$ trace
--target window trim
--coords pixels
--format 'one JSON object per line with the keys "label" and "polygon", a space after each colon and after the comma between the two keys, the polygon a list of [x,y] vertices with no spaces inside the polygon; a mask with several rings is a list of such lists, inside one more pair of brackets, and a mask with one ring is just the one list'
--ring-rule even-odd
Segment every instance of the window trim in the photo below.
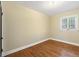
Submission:
{"label": "window trim", "polygon": [[[64,16],[60,18],[60,30],[63,31],[77,31],[78,29],[78,15],[73,15],[69,16]],[[75,17],[75,27],[77,28],[71,29],[70,29],[68,24],[69,22],[69,18],[71,17]],[[64,20],[64,18],[67,18],[67,28],[65,29],[62,28],[62,20]]]}

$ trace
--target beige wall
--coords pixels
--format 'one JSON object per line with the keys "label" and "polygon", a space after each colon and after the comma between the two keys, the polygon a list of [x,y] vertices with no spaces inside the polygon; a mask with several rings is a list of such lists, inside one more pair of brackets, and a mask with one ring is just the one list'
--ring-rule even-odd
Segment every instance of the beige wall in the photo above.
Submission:
{"label": "beige wall", "polygon": [[8,51],[12,49],[13,49],[27,45],[29,45],[31,43],[39,41],[45,39],[49,37],[49,17],[48,16],[36,11],[23,6],[18,4],[15,4],[11,2],[2,2],[2,6],[3,12],[4,13],[3,16],[3,38],[4,36],[3,43],[3,47],[4,51]]}
{"label": "beige wall", "polygon": [[[70,42],[74,43],[78,43],[79,45],[79,31],[75,31],[71,32],[73,31],[68,31],[64,32],[60,31],[60,17],[64,16],[77,15],[79,16],[79,9],[74,9],[76,10],[72,10],[58,14],[51,17],[51,22],[50,20],[51,24],[51,32],[50,33],[52,38],[55,38],[61,40]],[[78,20],[79,20],[79,19],[78,18]],[[79,23],[79,22],[78,21],[78,23]]]}
{"label": "beige wall", "polygon": [[64,16],[77,15],[79,16],[79,9],[77,9],[61,13],[57,15],[52,16],[50,17],[39,12],[34,10],[27,7],[21,6],[23,5],[16,4],[12,2],[2,2],[2,6],[3,12],[4,13],[3,16],[3,21],[2,19],[3,23],[2,26],[3,32],[2,34],[4,39],[3,40],[3,47],[4,51],[7,51],[20,47],[31,44],[31,43],[39,41],[47,38],[51,36],[52,38],[56,38],[57,39],[66,41],[70,42],[77,43],[79,44],[79,31],[73,32],[68,32],[70,31],[64,32],[60,31],[60,27],[58,26],[60,26],[59,21],[60,23],[60,17]]}

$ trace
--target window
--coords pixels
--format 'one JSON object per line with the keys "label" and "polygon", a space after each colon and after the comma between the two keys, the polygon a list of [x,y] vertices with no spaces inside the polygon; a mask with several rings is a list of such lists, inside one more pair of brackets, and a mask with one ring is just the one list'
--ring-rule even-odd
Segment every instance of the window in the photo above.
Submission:
{"label": "window", "polygon": [[66,16],[61,18],[60,25],[61,28],[60,29],[65,31],[70,30],[78,30],[78,16],[74,15],[76,16]]}

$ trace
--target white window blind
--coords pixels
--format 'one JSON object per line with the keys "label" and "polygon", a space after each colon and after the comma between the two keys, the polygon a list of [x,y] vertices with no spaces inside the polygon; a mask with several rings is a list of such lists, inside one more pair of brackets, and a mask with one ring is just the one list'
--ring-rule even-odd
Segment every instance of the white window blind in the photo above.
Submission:
{"label": "white window blind", "polygon": [[66,16],[61,18],[60,25],[61,30],[66,30],[64,31],[69,30],[78,30],[78,16],[74,15],[76,16]]}

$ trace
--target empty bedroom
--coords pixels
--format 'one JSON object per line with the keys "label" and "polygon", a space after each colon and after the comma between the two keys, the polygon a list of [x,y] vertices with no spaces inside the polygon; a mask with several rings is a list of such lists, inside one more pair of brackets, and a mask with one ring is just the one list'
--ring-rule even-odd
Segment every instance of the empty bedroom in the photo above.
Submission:
{"label": "empty bedroom", "polygon": [[5,57],[79,57],[79,1],[1,1],[0,6],[0,56]]}

